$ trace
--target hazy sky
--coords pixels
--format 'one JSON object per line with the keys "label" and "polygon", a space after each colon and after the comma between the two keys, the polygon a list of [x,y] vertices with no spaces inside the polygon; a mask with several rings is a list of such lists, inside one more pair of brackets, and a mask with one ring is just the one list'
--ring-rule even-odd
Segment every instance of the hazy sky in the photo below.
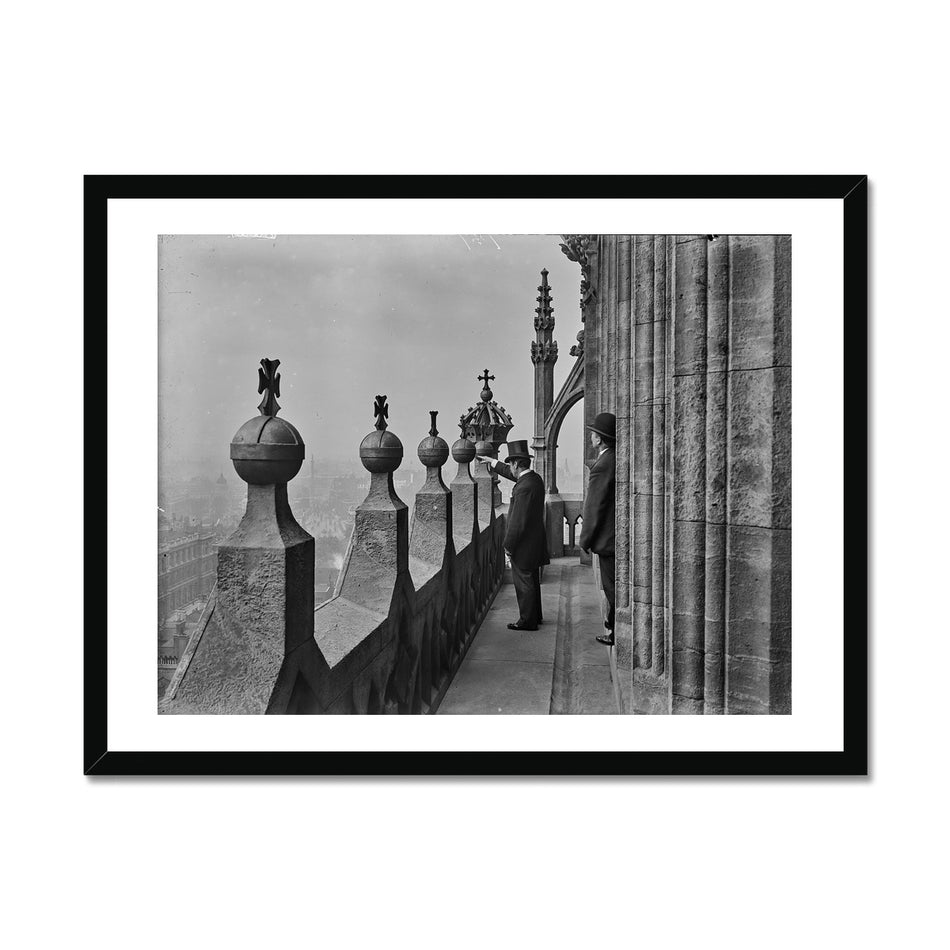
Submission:
{"label": "hazy sky", "polygon": [[[540,269],[548,268],[560,354],[554,371],[557,391],[575,361],[568,353],[580,324],[578,299],[580,270],[559,251],[557,236],[508,235],[368,236],[279,236],[272,238],[184,235],[159,239],[159,432],[161,467],[170,475],[212,474],[220,469],[230,476],[229,441],[242,423],[257,414],[257,368],[262,357],[281,359],[281,413],[301,431],[308,458],[351,458],[358,467],[358,445],[375,424],[372,409],[376,393],[388,395],[390,428],[403,440],[406,466],[420,467],[415,449],[429,428],[429,409],[439,409],[439,433],[451,444],[458,436],[457,417],[477,400],[482,384],[475,378],[488,366],[495,398],[515,419],[510,439],[533,437],[533,366],[529,356]],[[572,468],[581,463],[581,407],[574,408],[561,431],[559,458],[567,458]]]}

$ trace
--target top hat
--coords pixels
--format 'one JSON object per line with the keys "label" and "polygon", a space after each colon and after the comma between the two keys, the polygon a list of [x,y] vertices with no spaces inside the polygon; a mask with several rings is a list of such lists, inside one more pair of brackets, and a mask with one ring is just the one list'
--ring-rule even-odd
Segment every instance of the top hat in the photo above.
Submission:
{"label": "top hat", "polygon": [[514,460],[529,460],[533,458],[528,451],[527,440],[516,440],[508,443],[508,456],[505,460],[506,464]]}
{"label": "top hat", "polygon": [[587,427],[602,436],[612,441],[616,441],[616,418],[614,414],[607,412],[602,412],[596,416],[593,424]]}

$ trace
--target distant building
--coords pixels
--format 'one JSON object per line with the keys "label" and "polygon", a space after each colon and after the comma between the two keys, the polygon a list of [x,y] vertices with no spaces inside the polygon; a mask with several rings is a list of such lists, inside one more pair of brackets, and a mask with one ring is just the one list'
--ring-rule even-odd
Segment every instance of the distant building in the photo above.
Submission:
{"label": "distant building", "polygon": [[158,697],[162,697],[172,677],[191,636],[197,627],[203,613],[207,598],[199,598],[187,607],[173,611],[159,627],[158,644]]}
{"label": "distant building", "polygon": [[216,577],[216,553],[211,530],[208,526],[187,525],[181,528],[164,531],[160,536],[158,559],[158,620],[161,625],[174,611],[194,603],[209,593]]}

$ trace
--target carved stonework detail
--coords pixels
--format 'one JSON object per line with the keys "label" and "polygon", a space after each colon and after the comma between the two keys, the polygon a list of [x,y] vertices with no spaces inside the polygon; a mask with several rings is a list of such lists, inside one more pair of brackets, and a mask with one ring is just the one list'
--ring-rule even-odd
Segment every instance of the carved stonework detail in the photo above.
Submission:
{"label": "carved stonework detail", "polygon": [[[589,307],[595,306],[596,298],[596,289],[593,283],[593,275],[596,263],[598,235],[562,235],[564,242],[560,246],[562,251],[570,260],[579,264],[581,268],[580,297],[581,323],[585,323]],[[583,325],[577,336],[577,343],[571,347],[570,354],[575,357],[580,357],[584,351],[584,330]]]}
{"label": "carved stonework detail", "polygon": [[531,359],[534,364],[548,362],[552,363],[556,362],[558,355],[558,345],[556,341],[552,341],[540,343],[536,341],[532,341],[531,346]]}
{"label": "carved stonework detail", "polygon": [[542,281],[538,288],[539,293],[537,299],[538,306],[535,310],[536,316],[533,324],[537,332],[553,330],[555,323],[553,314],[552,299],[548,282],[548,271],[544,268],[541,272]]}
{"label": "carved stonework detail", "polygon": [[560,246],[562,251],[570,260],[579,264],[582,272],[580,304],[582,308],[596,297],[596,292],[591,279],[596,255],[597,241],[597,235],[562,235],[564,241]]}
{"label": "carved stonework detail", "polygon": [[480,395],[480,402],[475,406],[469,407],[467,411],[460,416],[458,425],[462,433],[462,438],[473,442],[486,441],[491,443],[496,449],[507,441],[507,436],[513,426],[513,421],[505,408],[494,401],[489,382],[496,378],[487,369],[476,378],[484,383]]}

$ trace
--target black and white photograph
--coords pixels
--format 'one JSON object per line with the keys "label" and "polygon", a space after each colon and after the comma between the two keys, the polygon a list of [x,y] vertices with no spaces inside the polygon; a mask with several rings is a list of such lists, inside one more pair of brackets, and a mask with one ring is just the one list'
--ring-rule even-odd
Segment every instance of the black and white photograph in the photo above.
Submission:
{"label": "black and white photograph", "polygon": [[160,235],[158,239],[158,710],[161,715],[437,714],[442,715],[787,715],[792,712],[791,475],[792,237],[784,234],[499,234],[440,235]]}
{"label": "black and white photograph", "polygon": [[941,597],[947,575],[947,320],[944,315],[946,44],[940,5],[695,3],[481,3],[93,2],[5,7],[3,291],[8,420],[5,443],[4,942],[15,950],[261,950],[267,948],[514,950],[928,950],[944,932],[947,763],[942,672],[950,662]]}

